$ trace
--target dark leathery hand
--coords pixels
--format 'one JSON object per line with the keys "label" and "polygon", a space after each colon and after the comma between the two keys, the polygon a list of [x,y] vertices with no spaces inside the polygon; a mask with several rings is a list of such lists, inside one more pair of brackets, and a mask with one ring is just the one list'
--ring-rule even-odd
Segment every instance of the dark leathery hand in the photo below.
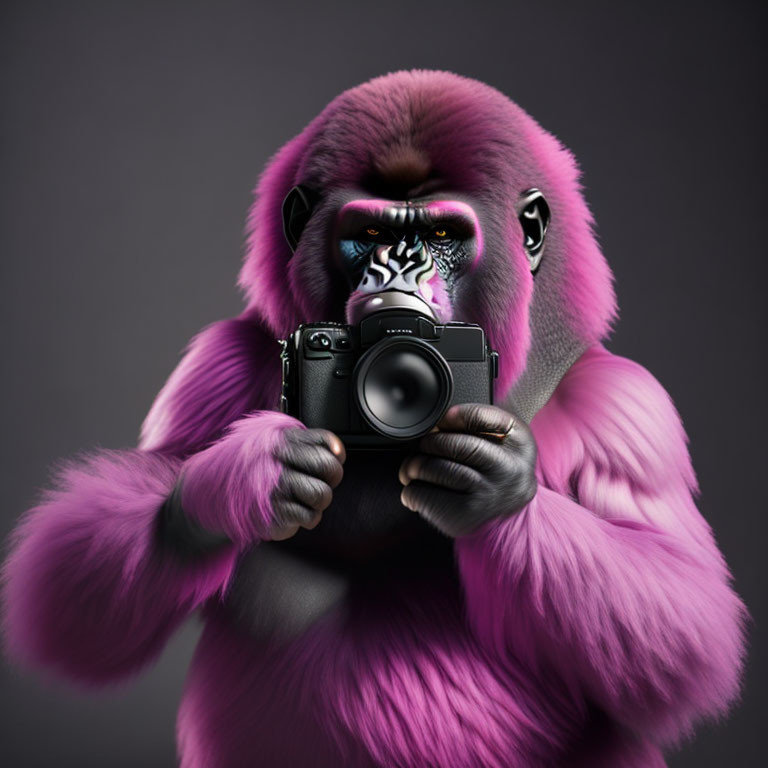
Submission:
{"label": "dark leathery hand", "polygon": [[280,478],[271,496],[273,521],[270,531],[270,538],[277,540],[288,538],[296,533],[299,527],[310,529],[315,528],[322,518],[322,513],[331,503],[333,490],[342,479],[345,456],[344,446],[337,436],[328,430],[295,428],[286,430],[282,441],[275,450],[274,458],[281,466]]}
{"label": "dark leathery hand", "polygon": [[418,512],[445,534],[454,538],[471,533],[489,519],[513,515],[532,499],[536,491],[535,465],[536,447],[530,428],[514,415],[496,406],[480,404],[464,404],[450,408],[438,425],[438,430],[422,438],[419,444],[419,452],[403,461],[398,478],[403,485],[401,500],[404,506]]}

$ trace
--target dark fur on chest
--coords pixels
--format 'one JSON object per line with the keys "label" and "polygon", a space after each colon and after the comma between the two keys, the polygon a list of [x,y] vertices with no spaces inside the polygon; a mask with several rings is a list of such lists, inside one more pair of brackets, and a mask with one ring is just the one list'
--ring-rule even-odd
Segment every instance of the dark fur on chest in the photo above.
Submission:
{"label": "dark fur on chest", "polygon": [[344,479],[334,492],[334,499],[317,528],[301,531],[289,540],[261,543],[242,556],[227,601],[228,612],[259,638],[285,641],[303,632],[331,611],[340,611],[349,616],[376,609],[394,600],[403,589],[440,581],[454,582],[453,543],[411,511],[400,505],[397,472],[407,450],[350,452],[345,467]]}

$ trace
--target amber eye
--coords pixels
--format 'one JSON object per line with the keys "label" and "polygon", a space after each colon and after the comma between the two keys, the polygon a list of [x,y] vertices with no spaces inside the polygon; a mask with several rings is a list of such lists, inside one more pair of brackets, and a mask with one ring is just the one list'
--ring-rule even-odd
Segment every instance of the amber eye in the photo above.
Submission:
{"label": "amber eye", "polygon": [[446,229],[435,229],[432,234],[434,238],[442,239],[446,238],[448,234]]}
{"label": "amber eye", "polygon": [[374,236],[378,236],[381,232],[373,227],[367,227],[365,231],[367,235]]}

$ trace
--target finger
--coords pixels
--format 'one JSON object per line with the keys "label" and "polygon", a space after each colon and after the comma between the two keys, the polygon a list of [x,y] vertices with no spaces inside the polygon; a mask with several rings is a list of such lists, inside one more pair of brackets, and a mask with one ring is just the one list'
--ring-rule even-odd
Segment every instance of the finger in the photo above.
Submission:
{"label": "finger", "polygon": [[401,503],[407,508],[417,512],[424,518],[445,534],[454,538],[465,533],[470,526],[470,521],[464,519],[463,508],[466,497],[462,494],[418,480],[414,480],[408,485],[404,487],[401,493]]}
{"label": "finger", "polygon": [[432,516],[442,512],[449,508],[456,506],[458,494],[447,489],[419,480],[414,480],[401,490],[401,503],[409,509]]}
{"label": "finger", "polygon": [[312,428],[308,429],[300,430],[298,437],[301,440],[312,444],[321,445],[325,445],[342,464],[346,461],[346,454],[344,445],[339,437],[329,430]]}
{"label": "finger", "polygon": [[333,488],[337,486],[343,477],[343,468],[339,459],[332,453],[324,442],[311,442],[298,436],[287,440],[275,450],[275,456],[281,463],[298,471],[318,478],[324,481]]}
{"label": "finger", "polygon": [[322,512],[310,508],[292,499],[283,497],[275,497],[272,502],[273,516],[272,525],[280,529],[286,528],[294,525],[309,529],[315,528],[322,518]]}
{"label": "finger", "polygon": [[330,486],[322,480],[286,467],[281,474],[278,486],[278,493],[288,499],[294,500],[315,511],[321,511],[327,508],[332,500],[332,491]]}
{"label": "finger", "polygon": [[318,526],[322,519],[322,512],[317,512],[313,518],[307,523],[301,526],[302,527],[308,530],[312,530]]}
{"label": "finger", "polygon": [[404,461],[400,468],[399,477],[401,484],[407,485],[414,480],[420,480],[456,491],[466,492],[483,484],[483,477],[477,470],[469,466],[444,458],[419,454]]}
{"label": "finger", "polygon": [[498,444],[478,436],[464,433],[450,432],[439,432],[429,434],[422,438],[419,444],[420,450],[424,453],[449,459],[473,468],[483,473],[499,468],[506,459],[504,452]]}
{"label": "finger", "polygon": [[479,434],[502,439],[520,423],[514,415],[499,407],[487,404],[468,403],[456,405],[449,408],[437,426],[440,430],[450,432],[466,432],[472,434]]}
{"label": "finger", "polygon": [[290,538],[296,534],[299,529],[299,525],[293,525],[281,526],[274,523],[270,528],[268,534],[268,539],[274,541],[281,541]]}

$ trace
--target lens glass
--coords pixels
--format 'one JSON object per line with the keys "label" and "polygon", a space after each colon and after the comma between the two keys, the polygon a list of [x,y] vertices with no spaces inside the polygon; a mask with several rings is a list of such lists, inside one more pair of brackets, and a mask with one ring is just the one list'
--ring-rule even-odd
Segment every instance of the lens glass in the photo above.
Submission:
{"label": "lens glass", "polygon": [[357,391],[361,410],[371,425],[379,432],[394,437],[414,437],[429,430],[441,416],[452,394],[452,377],[445,360],[429,345],[420,341],[406,339],[387,342],[377,345],[361,360],[357,380]]}

